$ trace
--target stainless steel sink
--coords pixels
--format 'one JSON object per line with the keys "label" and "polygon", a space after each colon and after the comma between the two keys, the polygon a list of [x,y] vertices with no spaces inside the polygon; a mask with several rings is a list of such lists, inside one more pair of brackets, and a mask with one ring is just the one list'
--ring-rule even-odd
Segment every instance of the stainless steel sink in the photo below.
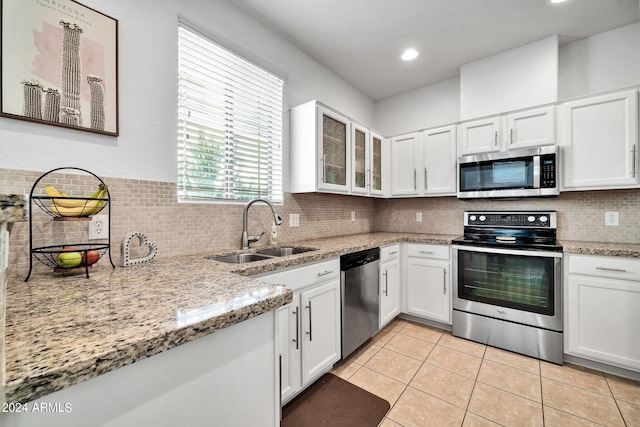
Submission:
{"label": "stainless steel sink", "polygon": [[228,263],[242,264],[252,262],[275,258],[271,256],[265,254],[249,253],[241,253],[237,254],[222,256],[211,256],[207,258],[217,261]]}
{"label": "stainless steel sink", "polygon": [[314,248],[296,247],[275,247],[277,248],[272,248],[260,250],[257,251],[258,254],[279,257],[297,254],[318,250]]}

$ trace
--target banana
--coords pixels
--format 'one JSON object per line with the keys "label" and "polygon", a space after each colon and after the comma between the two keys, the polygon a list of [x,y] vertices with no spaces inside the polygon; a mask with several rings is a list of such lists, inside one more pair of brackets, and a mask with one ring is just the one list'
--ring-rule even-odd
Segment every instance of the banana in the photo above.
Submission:
{"label": "banana", "polygon": [[[98,189],[87,198],[77,199],[79,198],[65,198],[69,196],[65,192],[60,192],[52,185],[48,184],[44,189],[48,196],[55,197],[52,203],[58,207],[72,209],[70,210],[62,209],[54,210],[52,211],[59,213],[63,216],[89,216],[99,211],[104,205],[104,201],[97,201],[91,200],[87,201],[87,199],[97,199],[105,198],[106,194],[106,185],[100,184]],[[75,215],[75,212],[79,209],[73,210],[75,208],[80,208],[80,215]]]}

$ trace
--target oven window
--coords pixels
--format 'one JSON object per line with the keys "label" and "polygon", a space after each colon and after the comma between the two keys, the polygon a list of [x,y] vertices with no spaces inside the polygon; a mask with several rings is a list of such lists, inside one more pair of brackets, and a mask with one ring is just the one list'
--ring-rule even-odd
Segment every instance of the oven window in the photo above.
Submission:
{"label": "oven window", "polygon": [[460,164],[460,191],[487,191],[503,189],[533,188],[533,160],[530,158],[522,158],[505,161],[489,161],[473,163]]}
{"label": "oven window", "polygon": [[458,298],[548,315],[554,315],[554,258],[464,251],[458,251]]}

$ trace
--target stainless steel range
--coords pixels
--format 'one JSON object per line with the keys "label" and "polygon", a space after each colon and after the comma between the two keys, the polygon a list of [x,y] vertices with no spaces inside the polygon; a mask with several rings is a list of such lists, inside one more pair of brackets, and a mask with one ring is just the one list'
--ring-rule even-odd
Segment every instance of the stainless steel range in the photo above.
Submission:
{"label": "stainless steel range", "polygon": [[563,353],[562,294],[561,285],[562,247],[556,242],[556,211],[469,211],[464,213],[464,236],[453,241],[454,283],[452,331],[454,335],[562,365]]}

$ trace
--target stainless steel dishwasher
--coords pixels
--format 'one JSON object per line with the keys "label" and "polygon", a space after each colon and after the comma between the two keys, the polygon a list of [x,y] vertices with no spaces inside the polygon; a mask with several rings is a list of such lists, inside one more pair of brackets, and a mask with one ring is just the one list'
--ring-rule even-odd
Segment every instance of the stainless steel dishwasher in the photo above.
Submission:
{"label": "stainless steel dishwasher", "polygon": [[375,248],[346,255],[341,257],[341,306],[342,358],[347,357],[378,331],[379,327],[379,270],[380,248]]}

